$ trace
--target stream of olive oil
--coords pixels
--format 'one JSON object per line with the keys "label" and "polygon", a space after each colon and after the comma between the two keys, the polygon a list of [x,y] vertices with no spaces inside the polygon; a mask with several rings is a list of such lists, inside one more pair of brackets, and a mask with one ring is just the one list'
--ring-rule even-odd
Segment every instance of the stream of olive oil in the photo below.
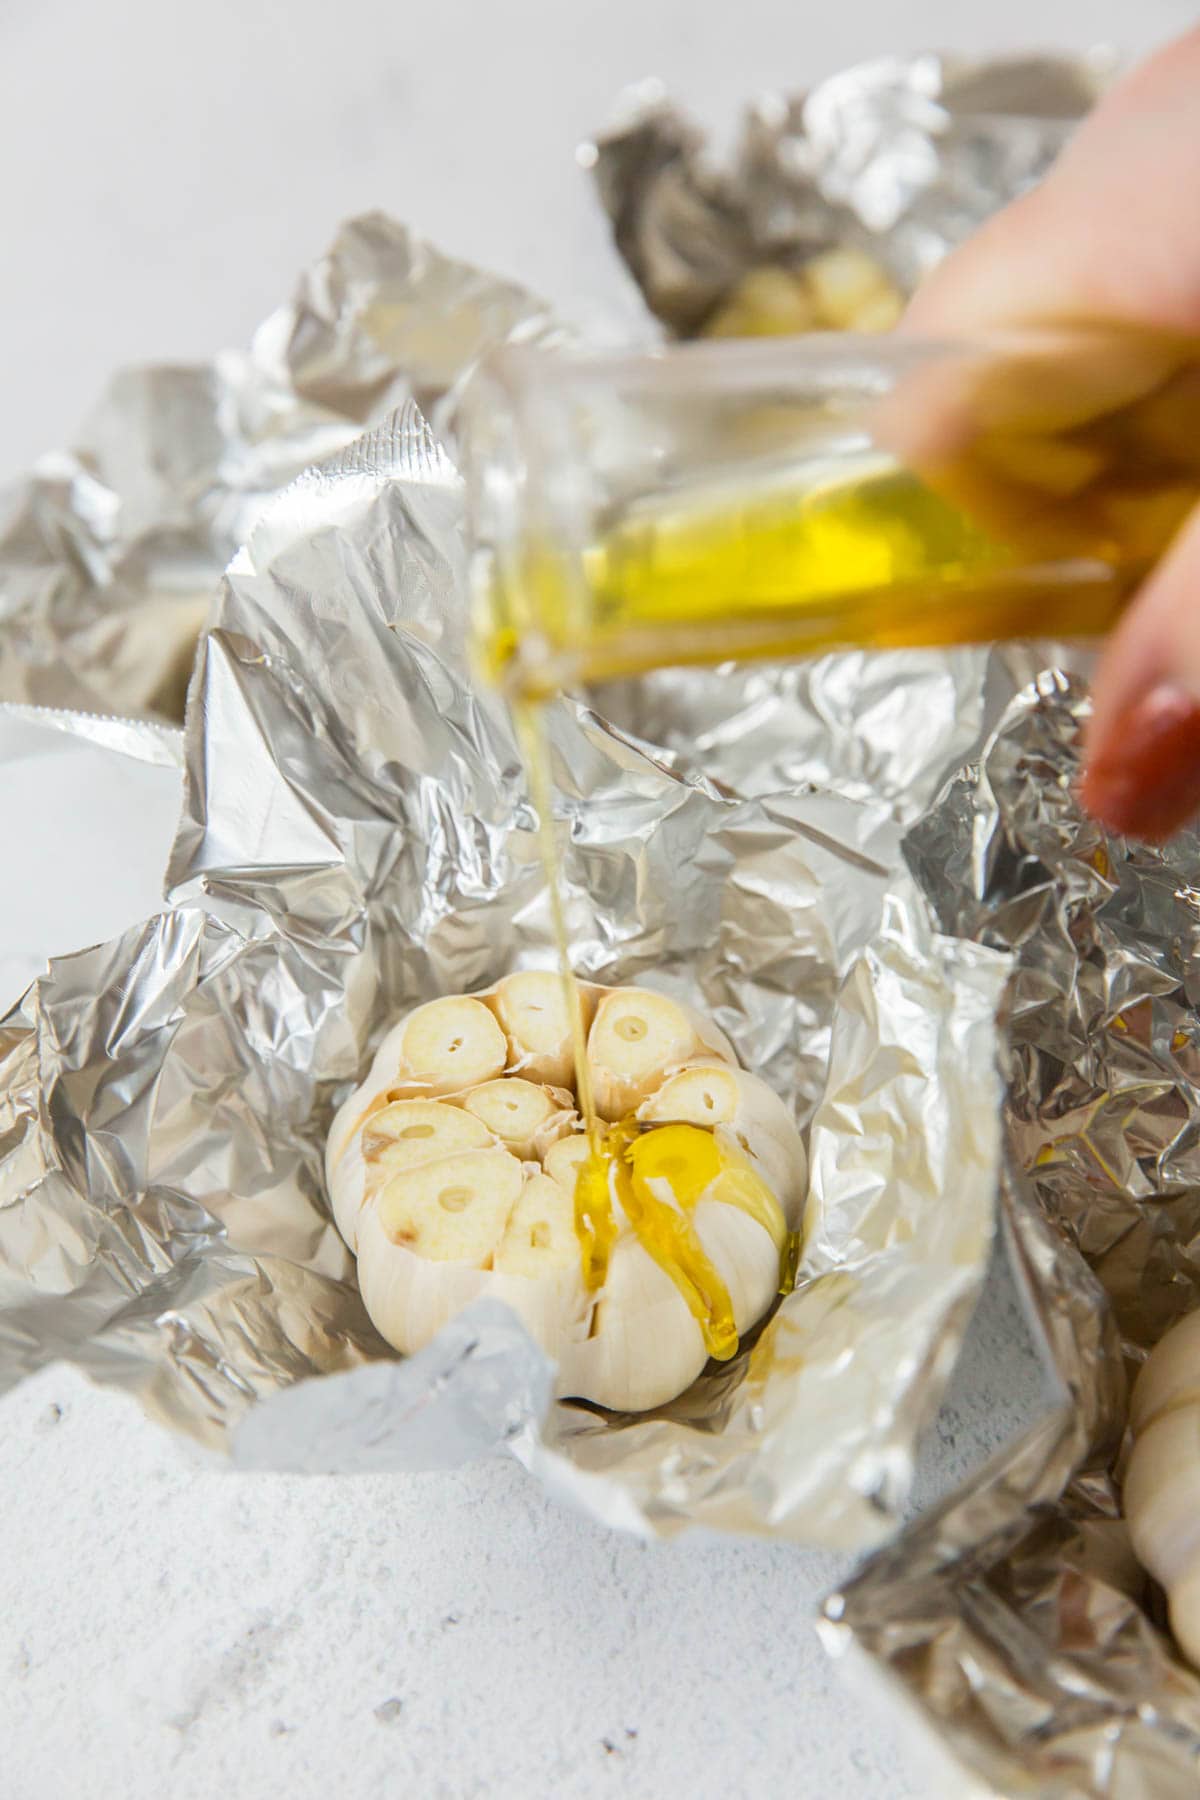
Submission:
{"label": "stream of olive oil", "polygon": [[585,1284],[592,1292],[603,1286],[619,1229],[618,1209],[642,1245],[675,1284],[699,1326],[709,1355],[721,1361],[735,1355],[739,1341],[731,1298],[722,1277],[703,1247],[689,1215],[702,1194],[734,1206],[756,1219],[771,1236],[785,1264],[794,1249],[778,1201],[752,1167],[731,1165],[709,1130],[691,1124],[659,1125],[645,1132],[634,1118],[611,1124],[601,1119],[595,1105],[582,996],[574,968],[563,897],[563,879],[552,805],[553,787],[542,706],[526,701],[513,709],[538,827],[540,853],[546,877],[549,906],[572,1041],[576,1089],[590,1151],[578,1174],[575,1191],[575,1221]]}

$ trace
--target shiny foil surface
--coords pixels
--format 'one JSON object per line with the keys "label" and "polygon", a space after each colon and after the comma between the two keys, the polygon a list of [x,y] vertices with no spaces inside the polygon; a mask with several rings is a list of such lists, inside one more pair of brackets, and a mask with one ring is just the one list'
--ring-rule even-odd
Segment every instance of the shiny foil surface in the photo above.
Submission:
{"label": "shiny foil surface", "polygon": [[523,290],[446,258],[411,231],[378,213],[345,223],[327,253],[300,278],[293,299],[262,324],[248,353],[227,353],[199,366],[127,368],[116,375],[86,421],[72,450],[41,457],[28,477],[0,491],[0,701],[180,720],[198,636],[223,571],[268,502],[302,470],[356,439],[364,427],[412,397],[432,409],[488,343],[537,337],[550,323],[542,304]]}

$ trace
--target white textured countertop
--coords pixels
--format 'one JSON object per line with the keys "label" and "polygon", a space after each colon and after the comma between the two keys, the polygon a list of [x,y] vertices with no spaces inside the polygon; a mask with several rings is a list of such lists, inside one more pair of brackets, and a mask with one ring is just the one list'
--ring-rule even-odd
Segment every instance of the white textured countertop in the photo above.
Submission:
{"label": "white textured countertop", "polygon": [[[884,1719],[842,1685],[811,1630],[811,1611],[847,1565],[780,1546],[706,1539],[647,1549],[553,1506],[516,1466],[499,1462],[423,1477],[294,1478],[236,1475],[192,1461],[123,1399],[52,1368],[0,1402],[0,1790],[1,1800],[159,1800],[160,1796],[508,1797],[684,1794],[705,1800],[753,1794],[895,1800],[930,1791]],[[974,50],[1110,40],[1143,50],[1194,17],[1182,0],[1072,0],[1051,10],[1024,0],[993,8],[917,1],[816,9],[766,0],[513,0],[416,6],[401,0],[194,0],[0,3],[0,141],[6,170],[0,394],[0,473],[63,441],[116,363],[197,357],[245,337],[347,213],[380,204],[458,251],[521,275],[568,304],[628,305],[573,150],[628,80],[656,73],[710,121],[727,125],[744,96],[768,86],[797,86],[863,55],[930,44]],[[0,885],[0,1001],[10,1000],[47,951],[73,950],[152,910],[177,798],[171,771],[141,769],[102,789],[80,787],[67,750],[49,740],[22,763],[0,766],[0,843],[43,826],[35,865]],[[921,1498],[943,1491],[1030,1415],[1040,1379],[1009,1285],[999,1279],[987,1293],[924,1463]],[[96,875],[81,892],[63,884],[85,832]]]}

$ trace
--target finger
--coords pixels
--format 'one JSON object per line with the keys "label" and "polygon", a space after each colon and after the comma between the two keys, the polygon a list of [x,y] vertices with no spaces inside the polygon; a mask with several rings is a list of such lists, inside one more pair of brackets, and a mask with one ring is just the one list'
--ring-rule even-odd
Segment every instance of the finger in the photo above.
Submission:
{"label": "finger", "polygon": [[1150,842],[1163,842],[1200,811],[1200,509],[1196,510],[1108,642],[1093,689],[1093,714],[1085,741],[1085,771],[1080,795],[1089,811],[1110,828]]}

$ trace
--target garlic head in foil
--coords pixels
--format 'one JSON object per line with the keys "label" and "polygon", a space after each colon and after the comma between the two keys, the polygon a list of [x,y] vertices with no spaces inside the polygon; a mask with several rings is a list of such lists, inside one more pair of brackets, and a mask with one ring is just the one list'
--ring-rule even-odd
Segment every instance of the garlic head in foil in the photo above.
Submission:
{"label": "garlic head in foil", "polygon": [[[603,1163],[593,1165],[574,1089],[570,1026],[561,978],[552,973],[520,972],[480,994],[437,999],[411,1011],[384,1037],[368,1075],[334,1117],[325,1156],[328,1187],[337,1227],[356,1256],[363,1303],[379,1332],[399,1351],[412,1354],[470,1302],[485,1295],[506,1301],[558,1367],[557,1393],[618,1410],[641,1411],[673,1399],[696,1379],[711,1354],[727,1357],[769,1307],[780,1286],[781,1263],[804,1200],[808,1165],[799,1135],[784,1102],[760,1079],[738,1067],[730,1043],[713,1023],[676,1000],[646,989],[582,986],[592,1087],[605,1132]],[[604,1192],[585,1196],[598,1168]]]}

